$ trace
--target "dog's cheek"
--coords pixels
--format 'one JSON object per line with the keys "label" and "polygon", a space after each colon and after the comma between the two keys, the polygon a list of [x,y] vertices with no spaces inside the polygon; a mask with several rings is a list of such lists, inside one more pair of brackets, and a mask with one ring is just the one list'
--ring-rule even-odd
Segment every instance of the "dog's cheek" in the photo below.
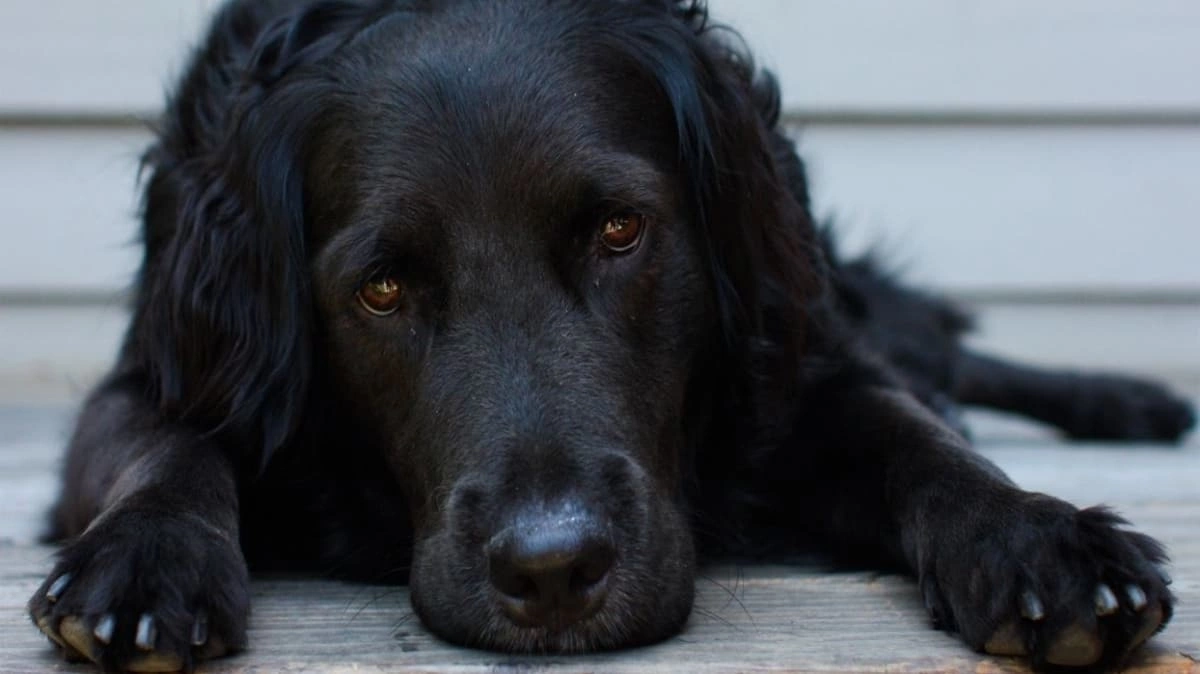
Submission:
{"label": "dog's cheek", "polygon": [[398,428],[403,426],[412,398],[412,374],[420,355],[418,326],[403,317],[391,316],[382,318],[368,317],[354,301],[328,289],[332,282],[321,282],[319,271],[314,282],[318,289],[318,332],[319,343],[318,370],[334,391],[331,399],[342,401],[337,412],[344,414],[355,427],[355,434],[376,446],[388,447]]}
{"label": "dog's cheek", "polygon": [[411,603],[415,613],[428,628],[440,637],[458,643],[468,643],[471,631],[466,623],[467,616],[477,614],[480,609],[467,606],[465,598],[473,594],[477,596],[482,593],[465,591],[471,582],[452,577],[450,570],[454,565],[445,561],[452,558],[448,539],[446,535],[418,536],[418,542],[415,548],[409,584]]}
{"label": "dog's cheek", "polygon": [[[646,296],[640,300],[653,303],[641,312],[651,319],[644,322],[639,347],[632,356],[633,370],[625,380],[637,383],[627,391],[628,399],[635,401],[645,421],[644,427],[656,435],[644,437],[641,446],[655,449],[655,455],[645,465],[668,486],[675,483],[670,479],[678,472],[682,459],[680,448],[685,441],[679,420],[688,416],[687,404],[697,385],[693,378],[696,366],[710,350],[710,343],[718,333],[714,303],[708,300],[709,282],[705,274],[701,257],[693,242],[677,233],[663,241],[658,252],[661,259]],[[645,400],[656,400],[656,405],[644,405]]]}

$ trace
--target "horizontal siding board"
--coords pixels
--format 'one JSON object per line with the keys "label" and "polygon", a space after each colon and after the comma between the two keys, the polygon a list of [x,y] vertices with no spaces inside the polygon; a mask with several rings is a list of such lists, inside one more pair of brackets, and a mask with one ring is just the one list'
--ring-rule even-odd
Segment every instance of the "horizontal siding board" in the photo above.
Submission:
{"label": "horizontal siding board", "polygon": [[822,1],[768,0],[741,2],[714,0],[714,15],[741,30],[760,62],[776,70],[784,87],[785,107],[801,114],[994,112],[1019,114],[1082,115],[1097,112],[1118,114],[1200,112],[1200,4],[1190,0],[1003,0],[826,0]]}
{"label": "horizontal siding board", "polygon": [[38,0],[34,2],[0,1],[0,115],[34,117],[47,114],[58,116],[149,114],[160,108],[164,90],[183,65],[190,45],[197,43],[208,10],[200,0],[118,0],[99,2],[82,2],[78,0]]}
{"label": "horizontal siding board", "polygon": [[[835,215],[850,250],[882,242],[898,265],[908,263],[916,281],[961,291],[1000,289],[1023,291],[1110,289],[1200,291],[1200,266],[1195,262],[1200,245],[1200,198],[1194,166],[1200,154],[1200,128],[948,127],[870,126],[815,124],[804,129],[799,142],[808,159],[820,212]],[[135,266],[136,159],[150,137],[140,129],[49,127],[0,131],[0,222],[7,245],[0,247],[0,292],[117,290],[127,285]]]}
{"label": "horizontal siding board", "polygon": [[[935,114],[958,113],[1200,115],[1200,4],[1192,0],[1004,0],[807,0],[711,0],[715,17],[741,29],[755,52],[783,78],[787,108],[796,115],[861,114]],[[109,2],[42,0],[35,2],[0,2],[0,115],[149,114],[159,107],[163,86],[179,68],[189,45],[198,40],[214,0],[124,0]]]}
{"label": "horizontal siding board", "polygon": [[912,276],[934,285],[967,292],[997,287],[1020,291],[1080,288],[1129,288],[1181,290],[1200,288],[1200,264],[1195,263],[1200,244],[1200,189],[1195,168],[1200,152],[1200,128],[940,127],[814,125],[802,132],[799,143],[808,161],[820,213],[835,215],[852,250],[878,246],[891,251],[895,263],[912,267]]}
{"label": "horizontal siding board", "polygon": [[[882,239],[922,282],[963,291],[1166,290],[1200,291],[1200,266],[1192,261],[1200,245],[1200,197],[1194,169],[1200,148],[1200,5],[1192,0],[1063,0],[1050,4],[1034,0],[933,0],[751,1],[711,0],[716,18],[742,29],[763,62],[780,70],[792,119],[815,119],[802,134],[821,210],[838,214],[852,250]],[[126,286],[137,261],[133,245],[136,158],[149,137],[136,128],[87,124],[88,118],[152,114],[217,0],[125,0],[103,3],[47,0],[36,3],[0,3],[0,228],[11,245],[0,247],[0,293],[106,292]],[[1132,120],[1118,127],[1094,123],[1097,118],[1128,114]],[[1135,121],[1162,118],[1196,121],[1146,127]],[[980,124],[978,120],[1021,118],[1020,125]],[[38,126],[38,119],[60,119],[58,126]],[[837,123],[847,117],[871,124]]]}
{"label": "horizontal siding board", "polygon": [[138,257],[134,216],[137,208],[135,181],[139,155],[149,141],[149,132],[138,129],[77,129],[57,127],[13,130],[0,127],[0,235],[5,243],[0,246],[0,290],[65,289],[117,289],[128,285]]}

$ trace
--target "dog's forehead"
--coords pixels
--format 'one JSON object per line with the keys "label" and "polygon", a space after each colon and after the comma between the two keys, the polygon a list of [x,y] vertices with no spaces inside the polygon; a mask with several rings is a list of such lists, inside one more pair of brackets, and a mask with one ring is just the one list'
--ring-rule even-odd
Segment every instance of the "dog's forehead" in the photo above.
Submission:
{"label": "dog's forehead", "polygon": [[361,48],[369,52],[378,66],[357,74],[366,78],[358,92],[362,111],[375,129],[400,127],[408,132],[408,143],[436,156],[451,148],[468,155],[473,149],[494,157],[504,151],[560,153],[573,148],[552,148],[553,143],[576,145],[586,142],[614,145],[646,136],[654,121],[654,104],[660,97],[651,77],[641,77],[629,59],[601,44],[589,44],[582,27],[543,21],[521,21],[509,15],[499,26],[477,18],[469,20],[453,17],[440,21],[435,17],[418,21],[433,24],[419,31],[398,20],[387,23]]}
{"label": "dog's forehead", "polygon": [[526,17],[510,8],[522,3],[496,3],[490,11],[468,15],[452,12],[397,17],[381,22],[344,61],[345,95],[350,99],[337,130],[336,148],[353,148],[354,161],[342,162],[351,174],[357,203],[390,204],[410,212],[424,202],[494,213],[503,208],[523,209],[552,197],[567,201],[582,189],[626,188],[616,191],[659,191],[677,156],[671,116],[651,76],[639,77],[633,64],[619,54],[579,42],[587,20],[574,14]]}

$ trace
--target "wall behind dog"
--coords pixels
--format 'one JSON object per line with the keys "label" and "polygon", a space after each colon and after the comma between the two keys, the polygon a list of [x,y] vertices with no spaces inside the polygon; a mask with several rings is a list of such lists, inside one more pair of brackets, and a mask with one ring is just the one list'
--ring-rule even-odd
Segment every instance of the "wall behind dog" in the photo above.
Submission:
{"label": "wall behind dog", "polygon": [[[740,29],[762,64],[776,70],[784,86],[786,113],[809,163],[820,210],[836,217],[848,246],[859,250],[876,243],[916,280],[987,304],[1148,304],[1179,308],[1170,359],[1186,358],[1200,372],[1200,58],[1200,4],[1192,0],[1005,0],[710,0],[716,20]],[[135,264],[136,159],[149,138],[145,124],[161,105],[162,92],[182,65],[186,46],[196,42],[215,0],[43,0],[0,3],[0,355],[0,372],[81,371],[107,358],[121,326],[116,295],[128,284]]]}

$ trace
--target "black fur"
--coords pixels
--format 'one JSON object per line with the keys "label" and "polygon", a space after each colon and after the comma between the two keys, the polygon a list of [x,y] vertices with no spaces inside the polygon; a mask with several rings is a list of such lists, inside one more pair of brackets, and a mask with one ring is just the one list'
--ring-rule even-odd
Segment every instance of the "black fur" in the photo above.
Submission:
{"label": "black fur", "polygon": [[[1109,669],[1171,616],[1172,596],[1158,572],[1164,550],[1111,515],[1018,490],[991,464],[971,452],[956,421],[959,402],[1024,412],[1084,438],[1176,440],[1193,424],[1191,408],[1158,385],[1120,376],[1041,372],[975,354],[960,346],[970,318],[943,299],[902,287],[868,260],[843,261],[811,217],[802,163],[780,128],[778,87],[714,29],[699,4],[661,0],[270,0],[235,0],[223,9],[180,85],[146,160],[145,253],[128,338],[112,373],[87,402],[69,449],[52,535],[66,542],[59,563],[29,604],[33,619],[67,651],[117,670],[137,665],[136,627],[147,614],[157,625],[156,649],[184,665],[245,646],[248,568],[312,569],[372,581],[410,582],[415,609],[431,631],[458,643],[509,651],[584,651],[651,643],[678,632],[690,612],[696,555],[782,555],[813,549],[914,573],[936,623],[981,649],[1008,625],[1038,667],[1083,657],[1077,664]],[[387,279],[401,290],[397,312],[375,317],[356,298],[366,284]],[[599,230],[617,220],[643,224],[640,244],[618,254],[604,247]],[[1096,617],[1092,601],[1099,586],[1142,589],[1146,607],[1126,595],[1114,616]],[[1066,652],[1059,638],[1067,628],[1082,628],[1100,644],[1093,658]],[[1026,591],[1041,599],[1043,620],[1019,617]],[[91,642],[86,632],[112,616],[113,638]],[[207,618],[208,637],[191,645],[199,616]]]}

